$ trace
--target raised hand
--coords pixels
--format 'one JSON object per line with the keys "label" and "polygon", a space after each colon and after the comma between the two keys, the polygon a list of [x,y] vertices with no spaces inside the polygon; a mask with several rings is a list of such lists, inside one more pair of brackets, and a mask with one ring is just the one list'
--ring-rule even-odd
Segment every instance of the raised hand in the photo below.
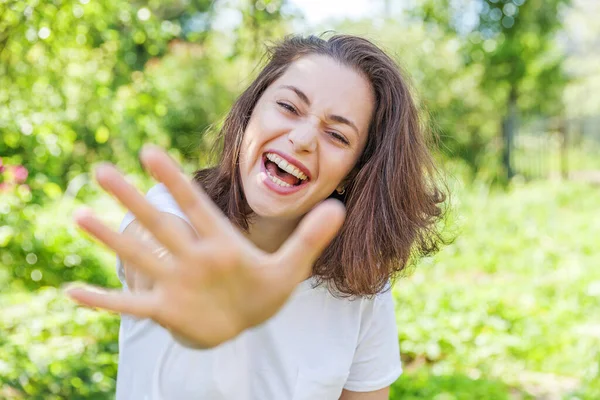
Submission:
{"label": "raised hand", "polygon": [[160,212],[152,206],[138,190],[128,183],[114,167],[105,164],[97,169],[98,183],[133,213],[137,219],[170,253],[168,260],[157,257],[139,238],[114,232],[88,211],[78,212],[74,218],[79,226],[115,251],[123,261],[137,268],[154,281],[150,290],[135,292],[107,291],[99,288],[73,287],[67,289],[68,295],[81,304],[145,318],[150,318],[196,346],[206,348],[215,346],[236,336],[244,330],[263,322],[275,314],[288,298],[298,283],[310,276],[313,263],[336,234],[343,223],[345,212],[342,204],[334,200],[324,201],[304,217],[297,229],[276,253],[269,254],[258,249],[235,228],[199,186],[183,175],[178,166],[164,151],[156,147],[145,147],[141,155],[144,166],[158,180],[164,183],[190,221],[199,236],[193,238],[179,226],[166,223]]}

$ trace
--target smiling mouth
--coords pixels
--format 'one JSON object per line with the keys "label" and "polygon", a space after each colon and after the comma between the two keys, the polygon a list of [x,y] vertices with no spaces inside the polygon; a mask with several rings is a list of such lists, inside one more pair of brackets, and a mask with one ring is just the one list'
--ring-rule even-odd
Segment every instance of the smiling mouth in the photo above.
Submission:
{"label": "smiling mouth", "polygon": [[308,182],[309,180],[308,176],[298,168],[275,153],[266,152],[268,153],[263,154],[263,162],[268,177],[271,181],[279,186],[286,188],[298,187]]}

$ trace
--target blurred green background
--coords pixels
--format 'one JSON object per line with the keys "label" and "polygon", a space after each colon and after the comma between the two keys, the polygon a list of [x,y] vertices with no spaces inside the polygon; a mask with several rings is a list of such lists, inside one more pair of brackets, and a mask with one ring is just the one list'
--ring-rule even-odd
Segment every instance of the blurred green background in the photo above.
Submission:
{"label": "blurred green background", "polygon": [[142,191],[154,184],[140,167],[137,156],[143,143],[151,142],[166,147],[188,172],[210,163],[214,156],[209,151],[221,122],[233,100],[255,75],[264,44],[290,33],[320,33],[326,30],[363,35],[379,44],[399,61],[413,81],[425,122],[440,138],[438,157],[448,175],[452,196],[448,230],[457,239],[434,257],[422,260],[395,285],[400,344],[406,373],[393,385],[391,399],[600,399],[600,227],[600,23],[600,3],[596,0],[430,0],[419,1],[197,0],[136,1],[116,0],[0,0],[0,399],[112,399],[116,377],[118,317],[77,307],[60,295],[60,285],[76,279],[115,288],[114,255],[76,230],[70,215],[79,206],[88,205],[115,227],[125,212],[93,182],[93,166],[104,159],[116,163]]}

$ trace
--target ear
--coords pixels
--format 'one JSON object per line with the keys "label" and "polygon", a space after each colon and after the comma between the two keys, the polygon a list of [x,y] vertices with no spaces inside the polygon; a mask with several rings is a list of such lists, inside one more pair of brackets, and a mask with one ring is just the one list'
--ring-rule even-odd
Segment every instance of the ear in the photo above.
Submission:
{"label": "ear", "polygon": [[338,186],[337,185],[336,191],[339,195],[343,195],[348,187],[354,179],[358,173],[359,169],[359,168],[354,167],[350,172],[342,181]]}
{"label": "ear", "polygon": [[358,173],[360,169],[356,167],[354,167],[350,172],[342,181],[339,186],[346,188],[350,185]]}

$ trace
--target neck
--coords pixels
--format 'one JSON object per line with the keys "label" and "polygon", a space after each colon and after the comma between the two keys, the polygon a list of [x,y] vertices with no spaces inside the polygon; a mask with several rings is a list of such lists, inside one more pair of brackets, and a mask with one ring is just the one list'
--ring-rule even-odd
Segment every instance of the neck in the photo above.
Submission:
{"label": "neck", "polygon": [[292,233],[298,224],[300,220],[286,220],[265,218],[254,215],[251,219],[248,232],[245,234],[247,238],[263,251],[270,253],[277,251],[281,245],[285,242]]}

